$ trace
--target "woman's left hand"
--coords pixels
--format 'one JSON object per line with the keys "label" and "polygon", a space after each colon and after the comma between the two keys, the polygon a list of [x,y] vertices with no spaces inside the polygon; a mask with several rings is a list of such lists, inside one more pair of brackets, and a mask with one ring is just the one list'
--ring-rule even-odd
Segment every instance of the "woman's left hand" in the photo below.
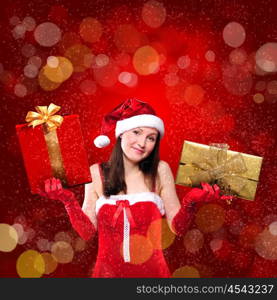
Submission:
{"label": "woman's left hand", "polygon": [[214,184],[214,185],[207,184],[209,183],[202,182],[201,185],[203,190],[208,192],[206,198],[203,200],[206,202],[214,201],[215,200],[219,200],[221,197],[220,193],[220,189],[218,185]]}
{"label": "woman's left hand", "polygon": [[209,202],[217,200],[219,200],[221,196],[220,195],[220,189],[216,184],[212,186],[207,183],[202,182],[201,185],[202,188],[192,188],[184,197],[182,202],[185,204],[188,203],[205,202]]}

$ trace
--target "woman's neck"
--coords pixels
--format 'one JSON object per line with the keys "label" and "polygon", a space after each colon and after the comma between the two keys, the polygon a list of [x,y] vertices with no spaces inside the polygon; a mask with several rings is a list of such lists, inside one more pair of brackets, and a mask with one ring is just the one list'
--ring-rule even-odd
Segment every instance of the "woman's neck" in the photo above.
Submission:
{"label": "woman's neck", "polygon": [[125,176],[127,176],[131,174],[135,173],[139,171],[139,166],[138,164],[134,162],[129,160],[127,157],[123,156],[123,160],[125,173]]}

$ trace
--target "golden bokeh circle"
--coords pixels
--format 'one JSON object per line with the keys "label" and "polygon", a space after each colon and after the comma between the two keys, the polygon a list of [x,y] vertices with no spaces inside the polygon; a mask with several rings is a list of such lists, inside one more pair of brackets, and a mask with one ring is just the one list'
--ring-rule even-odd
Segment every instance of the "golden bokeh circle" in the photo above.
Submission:
{"label": "golden bokeh circle", "polygon": [[56,259],[52,254],[48,252],[45,252],[41,254],[41,255],[44,261],[45,265],[45,267],[44,274],[48,274],[53,273],[56,269],[58,265],[58,263]]}
{"label": "golden bokeh circle", "polygon": [[9,225],[10,224],[1,223],[0,226],[0,251],[5,252],[10,252],[16,248],[18,241],[18,234],[15,228],[14,227]]}
{"label": "golden bokeh circle", "polygon": [[72,75],[73,71],[73,66],[71,62],[67,58],[63,57],[56,57],[58,60],[58,64],[56,67],[52,67],[48,64],[46,64],[44,68],[44,74],[51,82],[60,83],[64,82],[66,80]]}
{"label": "golden bokeh circle", "polygon": [[187,265],[186,266],[176,269],[172,275],[173,278],[200,278],[200,274],[196,267],[191,266]]}
{"label": "golden bokeh circle", "polygon": [[43,66],[40,71],[38,77],[38,81],[41,88],[46,91],[51,91],[57,89],[60,85],[61,83],[54,82],[50,80],[45,76],[44,71],[45,70]]}
{"label": "golden bokeh circle", "polygon": [[174,242],[176,235],[171,231],[165,218],[160,218],[150,223],[147,233],[147,237],[148,237],[152,244],[154,249],[165,249],[167,248]]}
{"label": "golden bokeh circle", "polygon": [[[144,263],[145,262],[152,256],[154,250],[151,241],[146,237],[142,235],[136,234],[132,234],[134,235],[130,235],[130,263],[135,265]],[[121,256],[123,257],[123,244],[122,242],[120,249]]]}
{"label": "golden bokeh circle", "polygon": [[133,57],[133,65],[135,69],[139,74],[144,75],[149,75],[154,73],[158,70],[159,66],[159,55],[157,51],[152,47],[148,45],[138,48]]}
{"label": "golden bokeh circle", "polygon": [[92,55],[92,51],[86,46],[81,44],[75,44],[67,49],[65,52],[64,56],[69,59],[73,66],[74,72],[81,72],[85,71],[88,67],[87,60],[88,55]]}
{"label": "golden bokeh circle", "polygon": [[213,204],[211,203],[209,204],[204,205],[196,212],[195,222],[197,226],[202,232],[206,233],[213,232],[221,228],[224,223],[225,219],[225,212],[224,208],[217,204]]}
{"label": "golden bokeh circle", "polygon": [[21,254],[18,258],[16,264],[16,268],[18,275],[22,278],[39,278],[44,274],[45,270],[45,263],[43,258],[40,253],[34,250],[27,250]]}

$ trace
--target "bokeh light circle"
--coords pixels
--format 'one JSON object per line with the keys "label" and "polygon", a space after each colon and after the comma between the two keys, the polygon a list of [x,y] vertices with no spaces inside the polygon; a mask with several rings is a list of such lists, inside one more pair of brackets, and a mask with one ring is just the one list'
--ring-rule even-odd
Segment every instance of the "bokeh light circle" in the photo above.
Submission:
{"label": "bokeh light circle", "polygon": [[121,72],[118,77],[119,82],[123,83],[124,84],[128,84],[131,80],[132,76],[131,78],[131,73],[127,72]]}
{"label": "bokeh light circle", "polygon": [[124,25],[119,25],[117,29],[114,34],[114,42],[116,46],[120,51],[130,53],[134,53],[141,45],[142,47],[143,39],[142,35],[133,25],[129,24],[122,24]]}
{"label": "bokeh light circle", "polygon": [[187,104],[192,106],[196,106],[200,104],[204,98],[205,91],[204,90],[200,85],[194,84],[195,85],[190,85],[185,89],[184,96],[184,100]]}
{"label": "bokeh light circle", "polygon": [[198,251],[203,247],[204,241],[204,237],[202,233],[197,229],[191,229],[193,230],[189,230],[185,235],[183,240],[186,250],[192,253],[196,253]]}
{"label": "bokeh light circle", "polygon": [[237,49],[232,50],[229,55],[229,60],[231,64],[240,65],[241,65],[245,62],[247,58],[247,54],[245,50],[237,48]]}
{"label": "bokeh light circle", "polygon": [[36,243],[39,250],[42,251],[49,251],[50,249],[50,244],[48,240],[43,238],[40,238]]}
{"label": "bokeh light circle", "polygon": [[150,240],[152,244],[154,249],[165,249],[169,247],[174,241],[176,236],[175,235],[170,229],[169,227],[166,219],[162,218],[163,219],[158,219],[150,223],[147,233],[147,236],[149,240]]}
{"label": "bokeh light circle", "polygon": [[25,85],[19,83],[15,85],[14,90],[15,95],[19,97],[25,97],[27,94],[27,89]]}
{"label": "bokeh light circle", "polygon": [[257,65],[264,71],[267,72],[276,72],[277,70],[277,43],[267,43],[263,45],[258,49],[258,50],[255,57]]}
{"label": "bokeh light circle", "polygon": [[179,80],[179,76],[177,74],[173,73],[169,73],[164,76],[164,81],[167,86],[174,86],[178,84]]}
{"label": "bokeh light circle", "polygon": [[36,23],[35,19],[29,16],[28,16],[24,18],[22,22],[22,23],[25,27],[27,31],[33,31],[35,29]]}
{"label": "bokeh light circle", "polygon": [[44,274],[48,274],[46,275],[53,273],[56,269],[58,265],[58,263],[56,259],[52,254],[48,252],[43,252],[45,253],[41,253],[41,255],[44,261],[45,267]]}
{"label": "bokeh light circle", "polygon": [[154,0],[150,0],[143,5],[142,14],[142,18],[145,23],[146,24],[150,27],[153,28],[157,28],[161,26],[164,22],[166,18],[166,10],[163,4],[163,3]]}
{"label": "bokeh light circle", "polygon": [[94,68],[93,70],[95,81],[100,85],[104,87],[111,87],[116,84],[116,83],[118,80],[118,76],[120,72],[120,70],[113,60],[110,60],[109,64],[103,67],[99,68]]}
{"label": "bokeh light circle", "polygon": [[93,95],[95,94],[97,90],[97,86],[95,82],[92,80],[87,79],[83,81],[82,81],[80,85],[80,90],[81,90],[83,94],[88,95]]}
{"label": "bokeh light circle", "polygon": [[92,43],[99,41],[101,36],[103,32],[103,29],[101,24],[97,19],[90,17],[86,17],[88,18],[83,19],[80,25],[80,31],[79,29],[80,34],[84,41]]}
{"label": "bokeh light circle", "polygon": [[224,223],[225,217],[225,212],[224,208],[217,204],[214,204],[210,203],[212,204],[207,204],[202,206],[197,212],[196,215],[195,222],[200,230],[205,233],[212,232],[213,232],[221,228]]}
{"label": "bokeh light circle", "polygon": [[186,266],[179,268],[173,272],[172,277],[175,278],[200,278],[200,274],[197,268],[192,266],[186,265]]}
{"label": "bokeh light circle", "polygon": [[[152,256],[153,252],[153,246],[150,240],[146,237],[142,235],[136,234],[132,234],[134,235],[130,235],[130,263],[135,265],[144,263],[145,262]],[[120,253],[123,258],[123,244],[122,242],[120,249]]]}
{"label": "bokeh light circle", "polygon": [[61,232],[56,233],[54,237],[54,241],[56,241],[54,242],[63,241],[69,244],[73,243],[72,242],[72,239],[69,233],[63,231],[59,231]]}
{"label": "bokeh light circle", "polygon": [[269,94],[277,95],[277,80],[273,80],[269,82],[268,82],[267,86],[267,90]]}
{"label": "bokeh light circle", "polygon": [[188,68],[191,62],[191,60],[189,56],[187,55],[183,56],[182,56],[178,58],[177,63],[178,67],[181,69],[183,69]]}
{"label": "bokeh light circle", "polygon": [[64,241],[56,241],[51,247],[51,252],[57,261],[57,262],[65,264],[65,263],[69,263],[73,260],[74,252],[72,246],[68,243]]}
{"label": "bokeh light circle", "polygon": [[277,235],[272,235],[271,233],[268,229],[264,229],[264,231],[262,232],[256,237],[255,242],[255,249],[258,254],[259,255],[264,258],[270,260],[276,260],[277,258]]}
{"label": "bokeh light circle", "polygon": [[261,231],[262,230],[260,225],[254,224],[247,224],[242,230],[240,233],[239,238],[239,245],[240,245],[245,248],[252,249],[253,249],[255,240],[257,236]]}
{"label": "bokeh light circle", "polygon": [[223,245],[223,239],[219,238],[214,238],[216,239],[212,239],[210,242],[210,247],[213,252],[215,252],[219,250],[220,250]]}
{"label": "bokeh light circle", "polygon": [[74,249],[76,252],[80,252],[86,249],[86,243],[82,238],[78,237],[77,237],[74,242]]}
{"label": "bokeh light circle", "polygon": [[24,38],[25,36],[26,29],[25,28],[22,24],[17,24],[19,25],[16,25],[12,32],[13,37],[16,39]]}
{"label": "bokeh light circle", "polygon": [[260,93],[257,93],[253,95],[253,100],[254,102],[259,104],[260,103],[264,102],[264,95]]}
{"label": "bokeh light circle", "polygon": [[35,65],[29,64],[25,66],[24,69],[24,75],[29,78],[35,78],[38,74],[38,69]]}
{"label": "bokeh light circle", "polygon": [[269,231],[272,235],[277,236],[277,221],[273,222],[269,225]]}
{"label": "bokeh light circle", "polygon": [[55,24],[51,22],[45,22],[37,26],[34,32],[34,37],[38,44],[45,47],[51,47],[53,46],[59,42],[61,38],[61,31],[59,27]]}
{"label": "bokeh light circle", "polygon": [[158,53],[153,47],[149,46],[143,46],[136,51],[133,57],[133,65],[135,69],[139,74],[144,75],[148,75],[156,72],[159,67],[159,55]]}
{"label": "bokeh light circle", "polygon": [[18,275],[22,278],[39,278],[44,274],[45,270],[45,263],[43,258],[40,253],[34,250],[27,250],[21,254],[18,258],[16,264],[16,268]]}
{"label": "bokeh light circle", "polygon": [[243,26],[240,23],[236,22],[230,22],[224,27],[223,32],[223,38],[226,44],[230,46],[235,48],[239,47],[244,43],[246,36],[245,30]]}
{"label": "bokeh light circle", "polygon": [[41,67],[42,61],[40,57],[38,56],[33,56],[28,59],[28,64],[36,66],[38,69]]}
{"label": "bokeh light circle", "polygon": [[45,67],[40,70],[38,78],[39,84],[43,90],[47,91],[51,91],[59,87],[61,83],[50,81],[44,73],[45,69]]}
{"label": "bokeh light circle", "polygon": [[262,81],[258,81],[255,85],[255,89],[258,91],[262,91],[265,90],[266,86],[266,82],[261,80]]}
{"label": "bokeh light circle", "polygon": [[0,251],[5,252],[10,252],[14,250],[17,245],[18,241],[18,234],[15,228],[14,227],[9,225],[10,224],[1,223],[0,226]]}
{"label": "bokeh light circle", "polygon": [[103,54],[98,54],[95,58],[95,63],[98,67],[102,67],[108,65],[109,61],[109,57],[107,55]]}
{"label": "bokeh light circle", "polygon": [[52,68],[57,68],[59,64],[59,59],[55,56],[49,56],[47,59],[47,65]]}
{"label": "bokeh light circle", "polygon": [[21,23],[19,22],[21,22],[19,17],[17,16],[12,16],[9,20],[10,25],[16,26],[17,25]]}
{"label": "bokeh light circle", "polygon": [[[44,75],[45,76],[51,81],[57,83],[61,83],[65,81],[72,75],[73,71],[73,66],[70,60],[64,57],[59,57],[59,56],[54,59],[55,58],[52,58],[49,66],[48,62],[47,63],[43,69]],[[58,60],[58,64],[56,63],[56,59]],[[52,67],[56,65],[58,66],[56,67]]]}
{"label": "bokeh light circle", "polygon": [[87,56],[92,54],[91,50],[86,46],[81,44],[77,44],[70,47],[65,51],[65,55],[64,56],[72,63],[74,70],[74,72],[81,72],[85,71],[88,67],[88,65],[86,61],[86,58]]}
{"label": "bokeh light circle", "polygon": [[210,62],[214,62],[215,60],[216,55],[215,55],[214,51],[210,50],[208,50],[205,54],[205,59]]}
{"label": "bokeh light circle", "polygon": [[29,58],[30,57],[34,55],[36,51],[36,48],[31,44],[26,44],[22,47],[21,51],[24,56]]}
{"label": "bokeh light circle", "polygon": [[15,223],[11,226],[16,230],[18,236],[18,240],[23,234],[24,232],[24,229],[22,225],[18,223]]}

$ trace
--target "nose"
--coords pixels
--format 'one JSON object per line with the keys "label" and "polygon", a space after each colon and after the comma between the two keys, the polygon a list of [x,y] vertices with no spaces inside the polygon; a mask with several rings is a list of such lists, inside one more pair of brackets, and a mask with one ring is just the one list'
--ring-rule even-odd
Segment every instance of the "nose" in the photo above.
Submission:
{"label": "nose", "polygon": [[138,146],[141,148],[145,148],[146,138],[142,136],[138,139]]}

